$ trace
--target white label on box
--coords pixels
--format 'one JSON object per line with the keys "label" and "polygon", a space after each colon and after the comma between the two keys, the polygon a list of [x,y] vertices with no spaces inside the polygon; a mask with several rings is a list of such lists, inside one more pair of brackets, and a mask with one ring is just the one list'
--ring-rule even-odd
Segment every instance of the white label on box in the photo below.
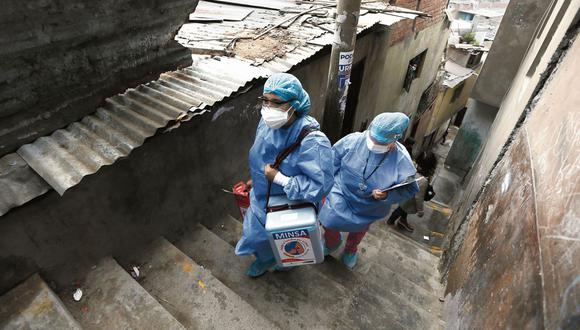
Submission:
{"label": "white label on box", "polygon": [[298,213],[293,213],[295,212],[291,213],[284,214],[280,216],[280,220],[284,221],[288,221],[297,220],[298,218]]}
{"label": "white label on box", "polygon": [[292,231],[272,233],[277,251],[278,255],[279,254],[282,265],[287,266],[300,265],[312,263],[316,261],[310,237],[310,233],[306,230],[292,230]]}

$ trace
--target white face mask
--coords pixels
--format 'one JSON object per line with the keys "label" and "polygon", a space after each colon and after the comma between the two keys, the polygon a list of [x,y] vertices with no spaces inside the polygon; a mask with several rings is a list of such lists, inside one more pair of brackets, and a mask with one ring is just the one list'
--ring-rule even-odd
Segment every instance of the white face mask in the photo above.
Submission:
{"label": "white face mask", "polygon": [[369,135],[367,135],[366,139],[366,143],[367,147],[370,151],[374,153],[381,154],[385,153],[391,150],[391,145],[383,145],[375,144],[371,139]]}
{"label": "white face mask", "polygon": [[290,117],[288,114],[289,110],[285,112],[271,108],[266,106],[262,106],[261,113],[262,117],[264,120],[267,126],[273,129],[278,129],[285,125],[288,121]]}

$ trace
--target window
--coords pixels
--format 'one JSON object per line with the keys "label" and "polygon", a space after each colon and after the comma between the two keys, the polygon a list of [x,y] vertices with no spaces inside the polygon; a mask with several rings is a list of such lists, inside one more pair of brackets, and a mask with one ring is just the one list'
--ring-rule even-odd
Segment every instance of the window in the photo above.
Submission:
{"label": "window", "polygon": [[470,13],[463,12],[459,12],[458,19],[461,20],[467,21],[471,21],[473,20],[475,15]]}
{"label": "window", "polygon": [[420,76],[425,59],[427,51],[427,49],[421,53],[410,60],[405,77],[403,88],[407,92],[409,92],[412,82],[412,81]]}
{"label": "window", "polygon": [[459,84],[459,85],[454,88],[454,91],[450,102],[452,103],[456,101],[461,95],[464,88],[464,82],[463,82]]}
{"label": "window", "polygon": [[437,96],[436,90],[433,89],[434,84],[432,83],[423,93],[419,102],[418,108],[417,111],[417,115],[420,116],[425,112],[429,110],[433,104]]}

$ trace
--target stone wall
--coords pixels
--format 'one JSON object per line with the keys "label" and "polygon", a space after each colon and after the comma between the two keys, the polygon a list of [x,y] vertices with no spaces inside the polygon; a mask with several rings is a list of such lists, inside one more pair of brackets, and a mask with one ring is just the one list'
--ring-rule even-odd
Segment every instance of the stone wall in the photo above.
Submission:
{"label": "stone wall", "polygon": [[198,0],[76,0],[72,1],[50,0],[3,0],[0,16],[0,156],[13,151],[20,146],[77,120],[91,112],[107,97],[122,92],[127,88],[154,79],[162,72],[189,65],[191,61],[188,50],[173,41],[174,35],[196,6]]}

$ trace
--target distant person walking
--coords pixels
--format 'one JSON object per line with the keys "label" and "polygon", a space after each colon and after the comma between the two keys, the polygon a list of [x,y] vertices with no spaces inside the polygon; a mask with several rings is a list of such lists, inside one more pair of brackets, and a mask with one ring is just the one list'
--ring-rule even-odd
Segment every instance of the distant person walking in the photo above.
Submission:
{"label": "distant person walking", "polygon": [[430,152],[424,152],[416,159],[417,167],[417,173],[415,176],[419,187],[419,191],[414,196],[403,203],[396,209],[393,212],[387,221],[388,226],[397,224],[398,227],[409,232],[414,232],[414,227],[408,223],[407,214],[415,214],[419,217],[423,217],[424,213],[424,204],[426,193],[437,166],[437,159],[434,153]]}

